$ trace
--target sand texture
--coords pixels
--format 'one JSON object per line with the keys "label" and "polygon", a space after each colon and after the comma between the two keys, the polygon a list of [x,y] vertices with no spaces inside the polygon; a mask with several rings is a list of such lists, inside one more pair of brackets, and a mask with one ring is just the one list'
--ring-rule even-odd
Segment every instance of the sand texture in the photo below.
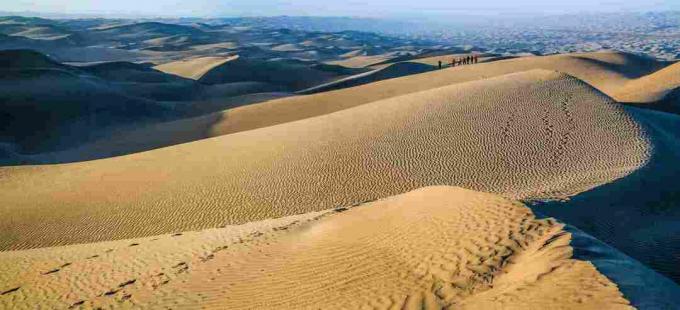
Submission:
{"label": "sand texture", "polygon": [[498,196],[453,187],[430,187],[356,207],[204,231],[137,239],[0,253],[0,305],[19,309],[50,308],[90,308],[103,307],[251,309],[268,308],[287,309],[338,308],[369,309],[632,309],[614,284],[602,275],[588,262],[571,259],[570,235],[553,219],[538,220],[524,205]]}
{"label": "sand texture", "polygon": [[563,198],[625,176],[645,163],[649,153],[647,139],[635,122],[622,107],[581,81],[555,72],[538,70],[468,83],[458,84],[381,101],[305,120],[109,159],[60,165],[0,167],[0,229],[3,233],[0,242],[1,249],[17,249],[148,236],[178,231],[200,229],[317,211],[393,195],[429,185],[457,185],[516,198]]}

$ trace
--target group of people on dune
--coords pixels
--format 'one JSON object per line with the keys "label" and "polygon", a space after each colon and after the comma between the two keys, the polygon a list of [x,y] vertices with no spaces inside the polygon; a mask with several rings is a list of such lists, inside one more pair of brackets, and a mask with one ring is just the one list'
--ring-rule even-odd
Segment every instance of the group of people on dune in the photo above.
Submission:
{"label": "group of people on dune", "polygon": [[[450,65],[452,67],[470,64],[474,64],[478,63],[479,58],[478,55],[469,55],[469,56],[458,58],[453,58]],[[441,59],[439,62],[439,69],[441,69],[443,65]]]}

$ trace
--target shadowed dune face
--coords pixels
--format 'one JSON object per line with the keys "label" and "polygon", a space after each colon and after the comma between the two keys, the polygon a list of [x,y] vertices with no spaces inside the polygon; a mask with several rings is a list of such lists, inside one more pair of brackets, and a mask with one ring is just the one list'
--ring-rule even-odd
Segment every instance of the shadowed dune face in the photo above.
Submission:
{"label": "shadowed dune face", "polygon": [[[672,97],[672,92],[680,88],[680,63],[676,63],[647,76],[641,78],[627,83],[615,96],[622,101],[628,103],[633,103],[642,104],[663,101],[667,96]],[[677,101],[662,110],[678,113],[680,112],[680,101]]]}
{"label": "shadowed dune face", "polygon": [[[472,83],[460,84],[377,102],[315,118],[117,158],[66,165],[11,167],[1,168],[0,227],[4,233],[1,248],[12,249],[124,238],[215,226],[224,223],[238,223],[332,208],[396,194],[424,186],[441,184],[458,185],[519,198],[561,198],[625,176],[647,161],[647,141],[636,124],[621,107],[580,81],[567,76],[545,71],[531,71]],[[42,224],[37,230],[34,224],[37,220]]]}
{"label": "shadowed dune face", "polygon": [[177,114],[169,107],[160,103],[140,98],[129,97],[99,79],[80,76],[73,72],[57,69],[23,69],[21,70],[0,70],[0,74],[12,76],[11,78],[0,81],[0,107],[3,112],[0,116],[0,136],[4,140],[16,143],[29,153],[53,149],[63,144],[72,145],[85,140],[92,131],[117,125],[143,122],[153,120],[168,120]]}
{"label": "shadowed dune face", "polygon": [[291,91],[296,91],[311,87],[351,74],[366,71],[361,69],[353,69],[345,68],[343,72],[339,72],[336,67],[314,65],[310,63],[292,60],[267,60],[245,59],[240,57],[214,67],[203,74],[199,81],[208,84],[217,84],[244,81],[253,81],[264,82],[285,87]]}
{"label": "shadowed dune face", "polygon": [[680,168],[677,164],[680,160],[680,115],[629,107],[625,107],[629,112],[644,129],[650,140],[650,156],[648,162],[642,167],[626,177],[572,197],[569,201],[537,203],[534,208],[537,212],[553,216],[580,228],[597,238],[613,246],[672,279],[680,284],[680,271],[677,267],[680,262],[680,241],[678,243],[680,210],[677,203],[680,198],[680,189],[676,183]]}
{"label": "shadowed dune face", "polygon": [[[288,309],[335,308],[421,309],[425,308],[484,309],[572,308],[587,309],[632,309],[614,284],[601,274],[588,262],[571,259],[570,234],[565,232],[562,225],[550,219],[539,220],[523,205],[494,195],[447,187],[430,187],[353,208],[293,217],[170,236],[0,253],[0,290],[11,291],[0,297],[0,305],[22,304],[37,307],[57,308],[78,305],[85,307],[194,307],[222,309],[271,308]],[[85,279],[75,276],[85,271],[90,275]]]}

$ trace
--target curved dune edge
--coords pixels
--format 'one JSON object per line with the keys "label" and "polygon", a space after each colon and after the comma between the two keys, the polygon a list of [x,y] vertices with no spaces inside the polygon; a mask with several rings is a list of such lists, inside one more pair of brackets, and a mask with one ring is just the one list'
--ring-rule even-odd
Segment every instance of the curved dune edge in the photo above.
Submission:
{"label": "curved dune edge", "polygon": [[539,70],[464,84],[459,84],[382,101],[306,120],[121,157],[72,164],[0,168],[0,231],[0,249],[17,249],[130,238],[243,223],[327,209],[393,195],[430,185],[453,185],[500,194],[512,198],[564,198],[627,175],[646,163],[648,147],[645,135],[623,108],[587,85],[566,75]]}
{"label": "curved dune edge", "polygon": [[176,61],[156,66],[154,69],[167,73],[195,80],[201,79],[207,72],[229,61],[236,60],[240,56],[225,57],[203,57],[186,60]]}
{"label": "curved dune edge", "polygon": [[630,309],[629,304],[614,284],[601,274],[588,262],[571,259],[570,235],[553,219],[537,220],[527,207],[499,196],[450,187],[428,187],[354,208],[330,211],[177,235],[0,253],[1,306],[61,308],[68,306],[100,307],[121,306],[157,307],[250,308],[344,308],[481,309],[573,308],[586,309]]}

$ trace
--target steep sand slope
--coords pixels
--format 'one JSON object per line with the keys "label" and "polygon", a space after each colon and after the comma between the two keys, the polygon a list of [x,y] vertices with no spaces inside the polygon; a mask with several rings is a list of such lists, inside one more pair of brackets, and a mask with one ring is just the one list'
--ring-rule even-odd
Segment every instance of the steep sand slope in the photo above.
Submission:
{"label": "steep sand slope", "polygon": [[550,219],[537,220],[524,205],[494,195],[447,187],[432,187],[419,190],[341,212],[319,213],[205,231],[142,239],[0,253],[0,305],[19,308],[108,307],[176,308],[193,307],[223,309],[264,308],[291,309],[328,308],[477,309],[632,309],[615,286],[588,262],[571,259],[570,234],[565,232],[562,225]]}
{"label": "steep sand slope", "polygon": [[565,197],[624,176],[644,164],[647,158],[647,142],[634,121],[617,104],[579,80],[553,72],[539,70],[486,80],[454,85],[377,102],[314,118],[127,156],[74,164],[0,168],[0,232],[0,249],[12,249],[125,238],[217,226],[224,223],[239,223],[332,208],[396,194],[428,185],[454,185],[503,194],[509,197],[536,198]]}
{"label": "steep sand slope", "polygon": [[163,72],[176,75],[187,78],[198,80],[202,78],[209,71],[229,61],[237,59],[239,56],[234,56],[230,57],[203,57],[167,63],[154,67],[156,69]]}

